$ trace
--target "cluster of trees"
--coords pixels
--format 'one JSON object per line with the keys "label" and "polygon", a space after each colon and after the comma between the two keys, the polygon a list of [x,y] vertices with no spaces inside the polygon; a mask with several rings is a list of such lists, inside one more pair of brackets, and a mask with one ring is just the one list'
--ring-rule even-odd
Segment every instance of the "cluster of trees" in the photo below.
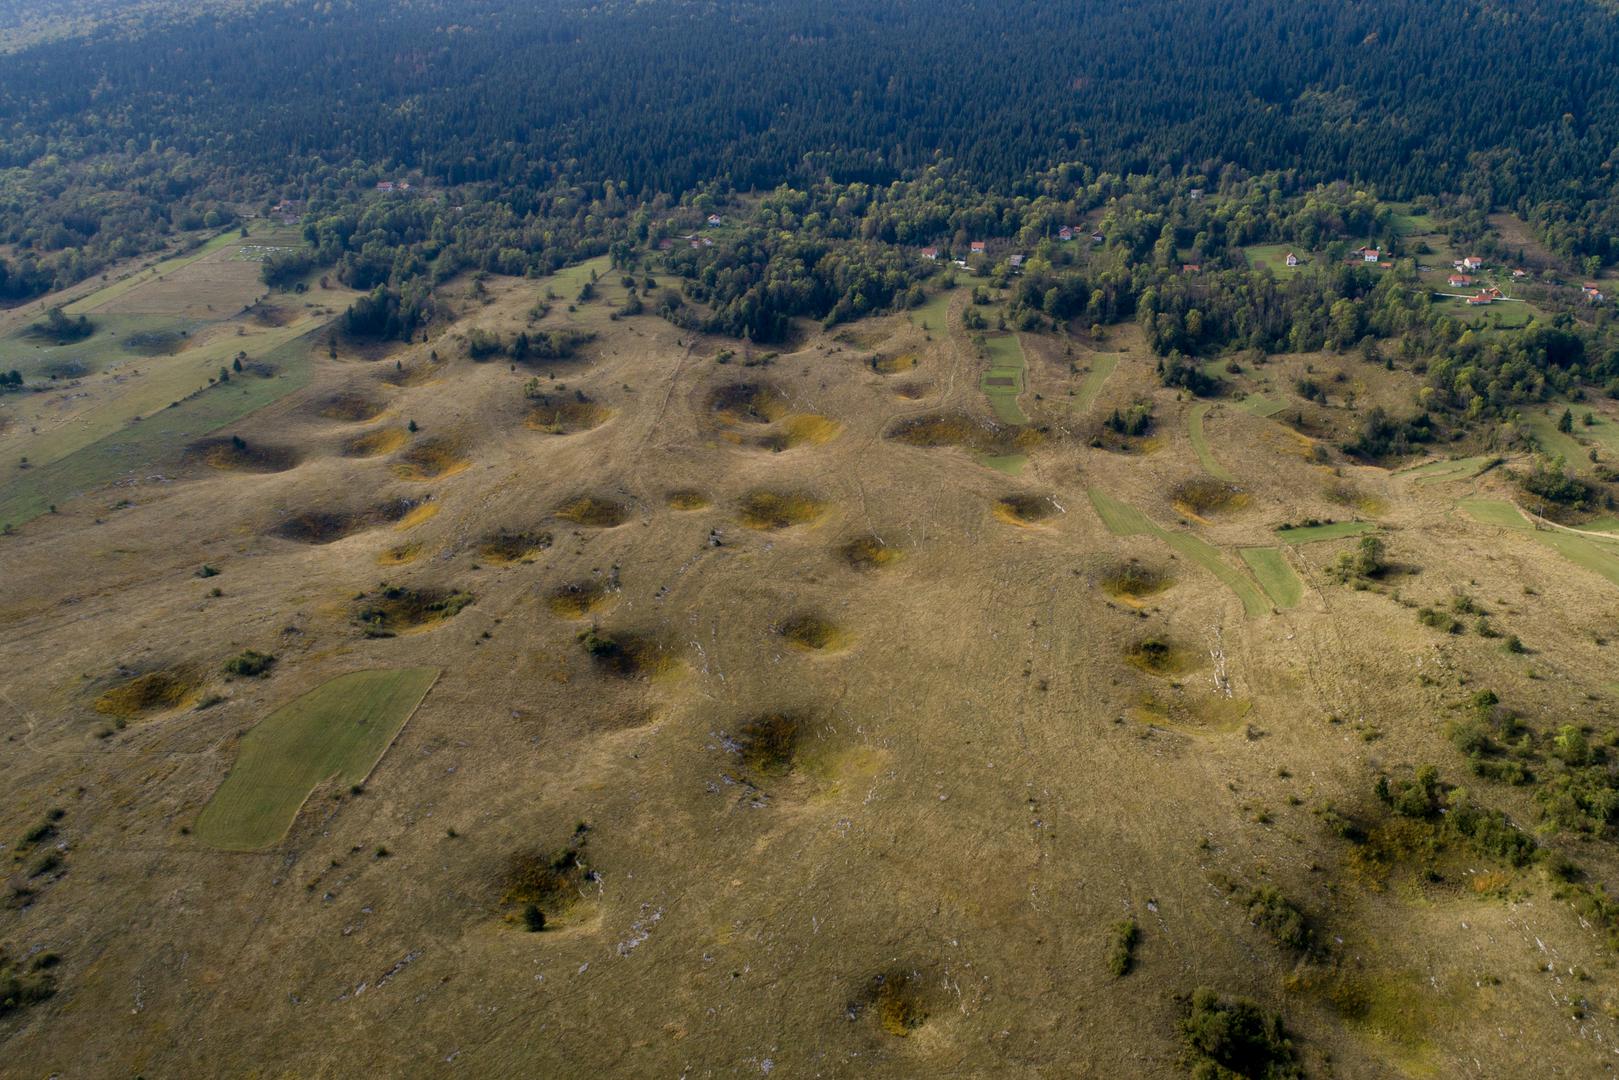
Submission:
{"label": "cluster of trees", "polygon": [[[1530,7],[1377,0],[1319,10],[1265,1],[1159,0],[1058,10],[1031,0],[989,6],[729,0],[701,9],[675,3],[524,5],[511,0],[292,2],[243,10],[153,12],[15,50],[0,69],[0,242],[13,250],[0,277],[0,299],[31,296],[157,246],[178,230],[231,224],[237,207],[285,195],[339,218],[341,271],[367,289],[418,275],[414,262],[521,274],[571,256],[579,238],[552,231],[563,220],[599,241],[608,222],[682,193],[864,184],[875,190],[953,160],[935,195],[862,217],[867,240],[902,245],[940,236],[1015,235],[1004,216],[1010,199],[1038,199],[1044,170],[1072,160],[1119,175],[1179,175],[1220,186],[1224,169],[1258,173],[1286,165],[1292,190],[1339,179],[1395,197],[1452,195],[1521,211],[1561,254],[1619,259],[1619,205],[1610,158],[1619,130],[1619,43],[1612,10],[1580,0],[1545,0]],[[1304,242],[1345,231],[1379,239],[1375,201],[1331,204],[1245,205],[1237,216],[1209,223],[1236,244],[1284,230]],[[465,208],[462,224],[394,199],[375,233],[355,195],[406,172]],[[803,311],[849,316],[889,288],[887,267],[866,261],[838,273],[861,279],[836,300],[798,299]],[[724,321],[767,335],[776,301],[742,302]],[[825,209],[782,204],[770,212],[806,220]],[[757,272],[735,297],[776,287]],[[722,40],[749,41],[749,48],[715,52]]]}

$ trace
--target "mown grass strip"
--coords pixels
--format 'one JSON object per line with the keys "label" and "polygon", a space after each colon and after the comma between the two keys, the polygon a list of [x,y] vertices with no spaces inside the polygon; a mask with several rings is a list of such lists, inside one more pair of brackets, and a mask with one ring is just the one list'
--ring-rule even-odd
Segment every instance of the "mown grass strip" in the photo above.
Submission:
{"label": "mown grass strip", "polygon": [[1076,410],[1081,413],[1087,413],[1092,409],[1108,379],[1116,369],[1120,358],[1115,354],[1100,354],[1093,357],[1091,366],[1081,383],[1073,403]]}
{"label": "mown grass strip", "polygon": [[1303,595],[1303,584],[1287,561],[1281,549],[1274,547],[1241,548],[1238,552],[1277,608],[1294,608],[1301,602]]}
{"label": "mown grass strip", "polygon": [[1204,425],[1206,416],[1211,407],[1209,403],[1199,403],[1190,410],[1188,422],[1190,439],[1195,453],[1204,469],[1210,476],[1227,483],[1236,483],[1236,477],[1221,465],[1214,457],[1207,438]]}
{"label": "mown grass strip", "polygon": [[1136,508],[1112,498],[1093,486],[1087,491],[1093,507],[1109,531],[1118,536],[1150,535],[1162,540],[1178,553],[1207,570],[1229,588],[1240,599],[1246,615],[1263,615],[1271,610],[1271,605],[1264,594],[1244,572],[1226,561],[1219,549],[1191,533],[1162,528]]}
{"label": "mown grass strip", "polygon": [[1318,525],[1297,527],[1277,530],[1277,537],[1291,545],[1300,545],[1355,536],[1371,531],[1376,527],[1375,523],[1367,521],[1344,521]]}
{"label": "mown grass strip", "polygon": [[284,836],[314,788],[330,779],[346,786],[363,783],[440,674],[436,667],[360,671],[338,676],[274,711],[245,734],[235,765],[196,821],[195,834],[207,845],[226,850],[258,850],[276,843]]}

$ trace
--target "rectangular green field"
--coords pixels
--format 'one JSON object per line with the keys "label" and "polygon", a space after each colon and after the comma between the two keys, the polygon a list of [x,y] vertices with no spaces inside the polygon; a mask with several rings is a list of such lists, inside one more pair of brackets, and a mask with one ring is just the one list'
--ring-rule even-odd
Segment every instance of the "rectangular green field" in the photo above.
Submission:
{"label": "rectangular green field", "polygon": [[1284,609],[1296,607],[1303,598],[1303,585],[1279,548],[1273,547],[1241,548],[1238,552],[1276,607]]}
{"label": "rectangular green field", "polygon": [[1271,611],[1271,605],[1259,588],[1241,571],[1226,561],[1219,549],[1189,532],[1166,529],[1158,525],[1136,508],[1112,498],[1093,486],[1087,492],[1099,517],[1112,534],[1120,536],[1150,535],[1162,540],[1174,550],[1210,572],[1231,590],[1241,602],[1246,615],[1262,615]]}
{"label": "rectangular green field", "polygon": [[19,473],[0,486],[0,525],[21,525],[72,498],[136,472],[144,473],[177,464],[186,445],[307,385],[311,371],[311,353],[320,332],[318,328],[288,342],[261,358],[275,367],[275,374],[268,378],[245,374],[215,385],[50,462]]}
{"label": "rectangular green field", "polygon": [[196,821],[195,833],[205,844],[225,850],[248,851],[272,846],[284,836],[312,791],[327,780],[346,785],[362,784],[439,676],[437,667],[360,671],[338,676],[274,711],[244,735],[235,764]]}
{"label": "rectangular green field", "polygon": [[990,365],[981,380],[981,387],[988,398],[995,416],[1004,423],[1018,425],[1028,424],[1028,419],[1017,402],[1024,389],[1025,357],[1021,344],[1015,334],[986,335],[984,342]]}
{"label": "rectangular green field", "polygon": [[1362,534],[1371,531],[1377,526],[1371,521],[1345,521],[1327,524],[1276,530],[1278,537],[1290,545],[1299,545],[1348,537]]}
{"label": "rectangular green field", "polygon": [[1198,403],[1189,411],[1189,435],[1195,453],[1206,472],[1212,477],[1227,483],[1235,483],[1237,478],[1215,460],[1208,442],[1204,426],[1205,417],[1211,407],[1208,403]]}
{"label": "rectangular green field", "polygon": [[1093,357],[1091,367],[1083,379],[1073,402],[1075,409],[1082,413],[1088,413],[1094,405],[1103,387],[1118,365],[1119,357],[1115,354],[1099,354]]}

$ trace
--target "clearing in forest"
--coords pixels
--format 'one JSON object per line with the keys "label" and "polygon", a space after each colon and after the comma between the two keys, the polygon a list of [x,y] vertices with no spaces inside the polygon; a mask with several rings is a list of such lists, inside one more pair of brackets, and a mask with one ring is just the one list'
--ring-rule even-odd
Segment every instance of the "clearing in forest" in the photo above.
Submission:
{"label": "clearing in forest", "polygon": [[1252,547],[1239,549],[1240,555],[1276,607],[1285,609],[1297,606],[1303,597],[1303,584],[1287,561],[1281,549],[1276,547]]}
{"label": "clearing in forest", "polygon": [[362,784],[437,679],[437,667],[358,671],[338,676],[271,713],[243,737],[236,763],[197,820],[195,834],[208,845],[225,850],[257,850],[271,845],[283,838],[306,799],[317,786],[331,779],[344,786]]}
{"label": "clearing in forest", "polygon": [[1271,611],[1271,603],[1247,575],[1229,563],[1217,548],[1191,533],[1162,528],[1136,508],[1110,497],[1096,487],[1087,490],[1093,507],[1109,531],[1119,536],[1151,535],[1161,540],[1177,552],[1212,573],[1239,598],[1247,615],[1262,615]]}
{"label": "clearing in forest", "polygon": [[1229,483],[1235,483],[1237,478],[1215,460],[1209,445],[1204,426],[1206,416],[1211,407],[1208,403],[1199,403],[1190,410],[1188,423],[1191,442],[1198,459],[1207,473],[1216,479]]}
{"label": "clearing in forest", "polygon": [[1284,244],[1256,245],[1242,249],[1250,267],[1267,266],[1279,281],[1296,276],[1301,271],[1299,266],[1290,267],[1286,263],[1287,254],[1295,253],[1301,261],[1307,261],[1307,256],[1299,247]]}

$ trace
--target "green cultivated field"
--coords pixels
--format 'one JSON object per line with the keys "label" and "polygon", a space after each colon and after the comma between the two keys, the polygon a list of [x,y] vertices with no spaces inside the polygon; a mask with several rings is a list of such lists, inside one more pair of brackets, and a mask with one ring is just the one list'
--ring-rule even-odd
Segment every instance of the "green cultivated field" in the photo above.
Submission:
{"label": "green cultivated field", "polygon": [[239,419],[305,386],[310,378],[310,353],[320,328],[285,343],[261,359],[273,365],[276,373],[268,378],[245,374],[202,390],[194,395],[45,464],[17,473],[0,487],[0,524],[20,525],[46,512],[49,507],[134,473],[175,465],[187,444]]}
{"label": "green cultivated field", "polygon": [[1191,409],[1189,415],[1189,434],[1194,451],[1206,472],[1216,479],[1229,483],[1236,482],[1236,477],[1216,461],[1209,446],[1204,427],[1205,417],[1211,407],[1208,403],[1200,403]]}
{"label": "green cultivated field", "polygon": [[985,335],[985,344],[990,366],[982,378],[981,385],[997,418],[1005,423],[1019,425],[1028,424],[1028,419],[1017,402],[1024,388],[1025,358],[1022,347],[1015,334],[1008,334]]}
{"label": "green cultivated field", "polygon": [[1375,523],[1366,521],[1346,521],[1328,524],[1277,530],[1277,535],[1285,542],[1292,545],[1299,545],[1322,541],[1339,539],[1369,532],[1375,528]]}
{"label": "green cultivated field", "polygon": [[1189,532],[1166,529],[1153,522],[1142,512],[1127,504],[1112,498],[1093,486],[1088,492],[1093,507],[1109,531],[1120,536],[1150,535],[1160,539],[1177,552],[1212,573],[1239,598],[1247,615],[1262,615],[1271,611],[1271,604],[1248,576],[1228,562],[1217,548]]}
{"label": "green cultivated field", "polygon": [[1088,413],[1095,403],[1104,385],[1118,365],[1119,357],[1115,354],[1095,355],[1090,369],[1082,381],[1074,401],[1074,407],[1081,413]]}
{"label": "green cultivated field", "polygon": [[1239,553],[1277,608],[1291,608],[1297,606],[1303,595],[1303,585],[1279,548],[1271,547],[1240,548]]}
{"label": "green cultivated field", "polygon": [[347,786],[363,782],[440,674],[436,667],[354,672],[334,678],[273,712],[245,735],[235,765],[198,818],[194,832],[205,844],[225,850],[254,851],[274,844],[284,836],[310,793],[328,779]]}

